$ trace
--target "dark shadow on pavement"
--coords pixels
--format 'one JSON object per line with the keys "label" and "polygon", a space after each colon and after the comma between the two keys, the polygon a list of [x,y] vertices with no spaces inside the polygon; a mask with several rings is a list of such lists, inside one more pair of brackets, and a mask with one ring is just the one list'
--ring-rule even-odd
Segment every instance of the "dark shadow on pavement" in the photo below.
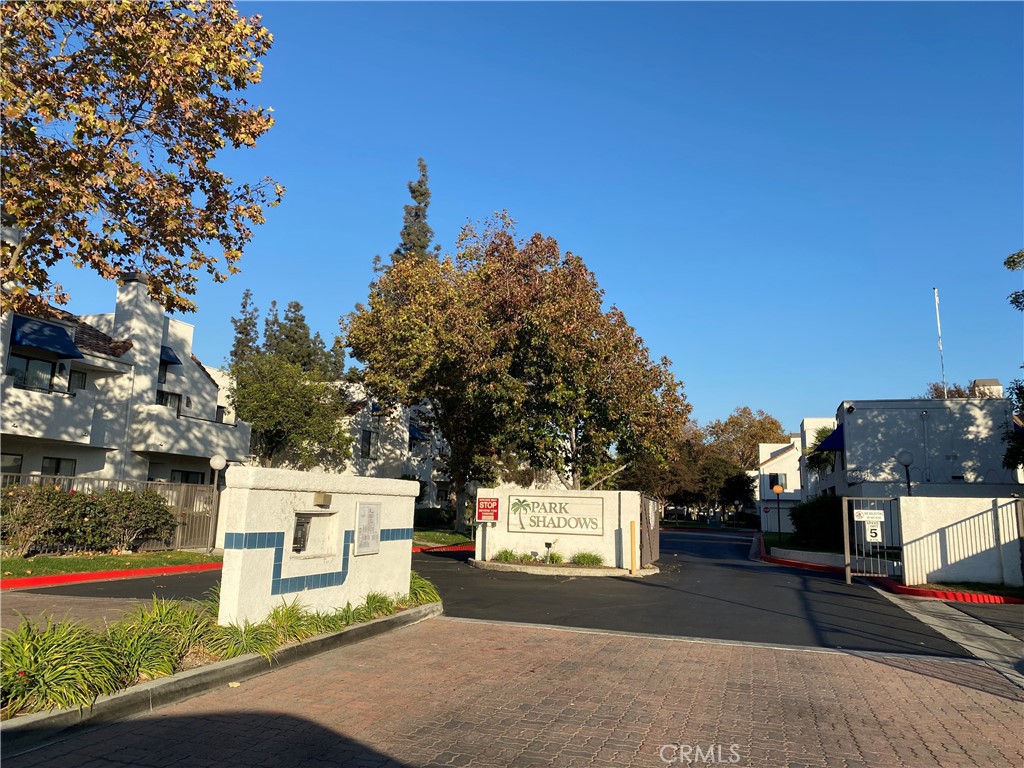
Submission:
{"label": "dark shadow on pavement", "polygon": [[91,768],[121,768],[127,765],[152,766],[203,766],[207,768],[258,766],[262,768],[326,768],[330,766],[355,765],[396,768],[409,765],[311,721],[289,715],[256,711],[237,711],[199,716],[161,716],[157,714],[94,727],[84,732],[51,735],[58,741],[16,756],[5,738],[2,743],[3,768],[26,768],[45,765],[49,768],[76,768],[87,765]]}

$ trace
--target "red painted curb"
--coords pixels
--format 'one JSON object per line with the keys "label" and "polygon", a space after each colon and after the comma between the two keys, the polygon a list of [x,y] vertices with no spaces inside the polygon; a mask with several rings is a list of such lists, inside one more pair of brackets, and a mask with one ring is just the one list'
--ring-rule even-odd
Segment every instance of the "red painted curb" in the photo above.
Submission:
{"label": "red painted curb", "polygon": [[475,544],[469,543],[470,544],[448,545],[442,545],[427,547],[413,547],[411,552],[456,552],[460,551],[475,552]]}
{"label": "red painted curb", "polygon": [[[953,602],[962,602],[982,604],[1024,604],[1024,599],[987,594],[924,589],[924,588],[905,586],[887,577],[873,577],[872,580],[880,584],[894,593]],[[792,567],[843,573],[846,568],[805,563],[772,557],[765,554],[763,535],[760,539],[760,560],[767,562]]]}
{"label": "red painted curb", "polygon": [[53,586],[83,582],[171,575],[182,573],[222,569],[222,563],[204,563],[198,564],[124,570],[52,575],[46,576],[0,579],[0,591],[14,589],[47,586]]}
{"label": "red painted curb", "polygon": [[927,589],[902,585],[892,579],[884,578],[877,578],[878,582],[895,593],[913,596],[933,598],[945,601],[963,602],[985,604],[1024,604],[1024,599],[998,595]]}

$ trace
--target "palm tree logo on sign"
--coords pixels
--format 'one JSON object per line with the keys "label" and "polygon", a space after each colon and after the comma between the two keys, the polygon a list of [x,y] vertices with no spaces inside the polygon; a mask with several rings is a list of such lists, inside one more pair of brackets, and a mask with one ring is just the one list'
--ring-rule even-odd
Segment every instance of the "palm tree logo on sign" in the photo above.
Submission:
{"label": "palm tree logo on sign", "polygon": [[531,503],[524,499],[515,499],[510,506],[510,513],[518,516],[520,530],[525,530],[526,526],[523,519],[523,514],[531,511],[532,507]]}

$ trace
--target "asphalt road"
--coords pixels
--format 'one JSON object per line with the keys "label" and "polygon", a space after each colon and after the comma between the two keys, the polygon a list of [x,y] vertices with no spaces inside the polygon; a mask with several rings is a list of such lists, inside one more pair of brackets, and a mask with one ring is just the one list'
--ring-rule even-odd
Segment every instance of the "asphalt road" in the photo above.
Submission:
{"label": "asphalt road", "polygon": [[661,574],[641,579],[553,577],[479,570],[467,565],[467,555],[415,554],[414,568],[435,583],[444,599],[446,615],[458,617],[820,648],[957,656],[965,656],[964,650],[913,618],[865,584],[846,585],[840,576],[775,566],[748,560],[752,534],[723,531],[677,531],[661,533]]}
{"label": "asphalt road", "polygon": [[[752,534],[724,531],[673,531],[661,533],[661,573],[644,579],[556,577],[489,571],[469,567],[467,553],[437,554],[418,553],[413,555],[413,567],[437,585],[448,615],[456,617],[795,646],[964,657],[963,650],[863,584],[846,585],[840,576],[792,569],[748,560]],[[149,578],[86,583],[6,593],[4,609],[17,609],[17,600],[33,600],[30,616],[38,613],[36,606],[52,601],[56,613],[74,615],[75,598],[91,598],[90,604],[120,605],[125,600],[148,600],[154,595],[169,599],[199,599],[221,579],[218,571]]]}

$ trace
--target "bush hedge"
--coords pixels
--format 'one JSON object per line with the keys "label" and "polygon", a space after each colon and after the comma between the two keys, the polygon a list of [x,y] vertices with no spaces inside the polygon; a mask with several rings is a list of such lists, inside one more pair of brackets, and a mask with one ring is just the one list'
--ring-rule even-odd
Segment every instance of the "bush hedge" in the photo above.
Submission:
{"label": "bush hedge", "polygon": [[85,493],[67,490],[57,485],[17,485],[4,488],[0,503],[0,538],[7,556],[22,557],[41,551],[86,550],[90,551],[131,550],[144,540],[169,536],[175,527],[175,516],[164,498],[156,491],[108,490],[101,493]]}
{"label": "bush hedge", "polygon": [[794,506],[789,513],[794,529],[794,540],[797,545],[802,546],[820,548],[827,551],[842,551],[843,545],[842,501],[839,496],[817,496]]}

